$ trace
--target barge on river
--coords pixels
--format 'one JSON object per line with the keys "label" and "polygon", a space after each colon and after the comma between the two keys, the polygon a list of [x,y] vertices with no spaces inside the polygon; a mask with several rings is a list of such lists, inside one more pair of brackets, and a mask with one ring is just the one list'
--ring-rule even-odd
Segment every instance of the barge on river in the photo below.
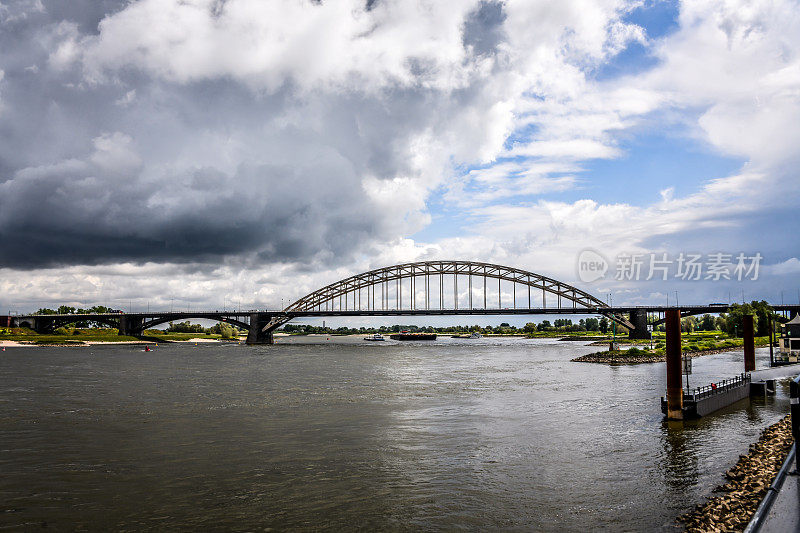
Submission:
{"label": "barge on river", "polygon": [[391,334],[390,337],[392,340],[409,341],[421,341],[436,340],[437,335],[433,333],[421,333],[399,332],[401,333]]}

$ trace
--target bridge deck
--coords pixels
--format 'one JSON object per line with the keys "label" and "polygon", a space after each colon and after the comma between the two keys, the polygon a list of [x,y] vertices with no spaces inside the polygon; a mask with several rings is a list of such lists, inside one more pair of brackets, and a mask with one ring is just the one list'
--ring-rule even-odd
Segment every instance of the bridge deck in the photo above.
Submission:
{"label": "bridge deck", "polygon": [[[360,316],[416,316],[481,315],[523,315],[556,314],[587,314],[628,313],[643,310],[649,313],[661,313],[676,307],[662,306],[638,306],[582,307],[570,307],[539,307],[525,308],[521,307],[456,309],[358,309],[299,311],[284,312],[283,310],[272,309],[237,311],[216,310],[212,311],[178,311],[164,312],[152,311],[148,312],[92,314],[48,315],[13,315],[16,319],[37,317],[70,318],[77,320],[91,320],[99,318],[117,318],[121,316],[140,318],[202,318],[215,319],[221,316],[225,317],[248,318],[254,313],[277,315],[286,314],[293,317]],[[729,306],[707,305],[679,306],[682,312],[698,314],[705,313],[714,314],[728,311]],[[774,310],[779,311],[800,312],[800,305],[772,305]]]}

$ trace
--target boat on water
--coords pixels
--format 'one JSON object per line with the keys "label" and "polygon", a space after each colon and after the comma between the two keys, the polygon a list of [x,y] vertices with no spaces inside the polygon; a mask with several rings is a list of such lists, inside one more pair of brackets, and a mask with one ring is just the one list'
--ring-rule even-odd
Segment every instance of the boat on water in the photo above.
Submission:
{"label": "boat on water", "polygon": [[411,333],[406,331],[402,331],[402,332],[390,335],[391,340],[410,341],[415,341],[436,340],[437,336],[435,333]]}
{"label": "boat on water", "polygon": [[364,338],[365,341],[385,341],[385,339],[380,333],[376,333]]}
{"label": "boat on water", "polygon": [[452,335],[451,338],[468,339],[478,339],[483,338],[481,334],[477,332],[474,332],[470,335],[462,334]]}

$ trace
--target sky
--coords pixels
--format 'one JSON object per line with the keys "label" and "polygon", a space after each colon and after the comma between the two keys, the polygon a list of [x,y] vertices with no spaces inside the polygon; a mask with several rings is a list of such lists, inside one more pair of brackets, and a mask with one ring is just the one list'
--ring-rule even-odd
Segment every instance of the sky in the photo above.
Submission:
{"label": "sky", "polygon": [[[554,277],[617,304],[709,303],[759,299],[790,303],[800,301],[800,214],[800,3],[788,0],[701,0],[680,2],[645,0],[462,0],[273,0],[0,0],[0,312],[30,312],[40,307],[105,305],[123,309],[279,308],[326,284],[369,269],[418,260],[455,259],[498,263]],[[579,258],[606,265],[597,280]],[[686,260],[692,257],[702,271],[686,273]]]}

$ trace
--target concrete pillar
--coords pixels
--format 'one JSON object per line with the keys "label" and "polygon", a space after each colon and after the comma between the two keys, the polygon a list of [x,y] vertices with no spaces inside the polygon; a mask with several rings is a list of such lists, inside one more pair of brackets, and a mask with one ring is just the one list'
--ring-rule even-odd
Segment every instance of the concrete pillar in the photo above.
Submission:
{"label": "concrete pillar", "polygon": [[648,340],[651,338],[651,334],[647,329],[647,311],[644,309],[636,309],[630,312],[630,321],[635,327],[629,331],[629,339]]}
{"label": "concrete pillar", "polygon": [[671,420],[683,420],[682,363],[680,309],[667,309],[666,314],[666,333],[667,401],[667,418]]}
{"label": "concrete pillar", "polygon": [[754,319],[753,315],[743,315],[742,322],[742,328],[744,348],[744,372],[751,372],[755,370],[755,356],[754,333]]}
{"label": "concrete pillar", "polygon": [[42,334],[46,334],[54,332],[54,320],[46,315],[41,315],[37,316],[33,319],[32,329],[37,333]]}
{"label": "concrete pillar", "polygon": [[118,335],[121,336],[125,336],[129,335],[129,327],[128,318],[125,314],[121,314],[119,318],[119,322]]}
{"label": "concrete pillar", "polygon": [[250,318],[250,327],[247,338],[246,344],[250,345],[263,344],[274,344],[274,339],[271,331],[265,332],[262,330],[270,321],[272,317],[271,315],[264,313],[251,313]]}

